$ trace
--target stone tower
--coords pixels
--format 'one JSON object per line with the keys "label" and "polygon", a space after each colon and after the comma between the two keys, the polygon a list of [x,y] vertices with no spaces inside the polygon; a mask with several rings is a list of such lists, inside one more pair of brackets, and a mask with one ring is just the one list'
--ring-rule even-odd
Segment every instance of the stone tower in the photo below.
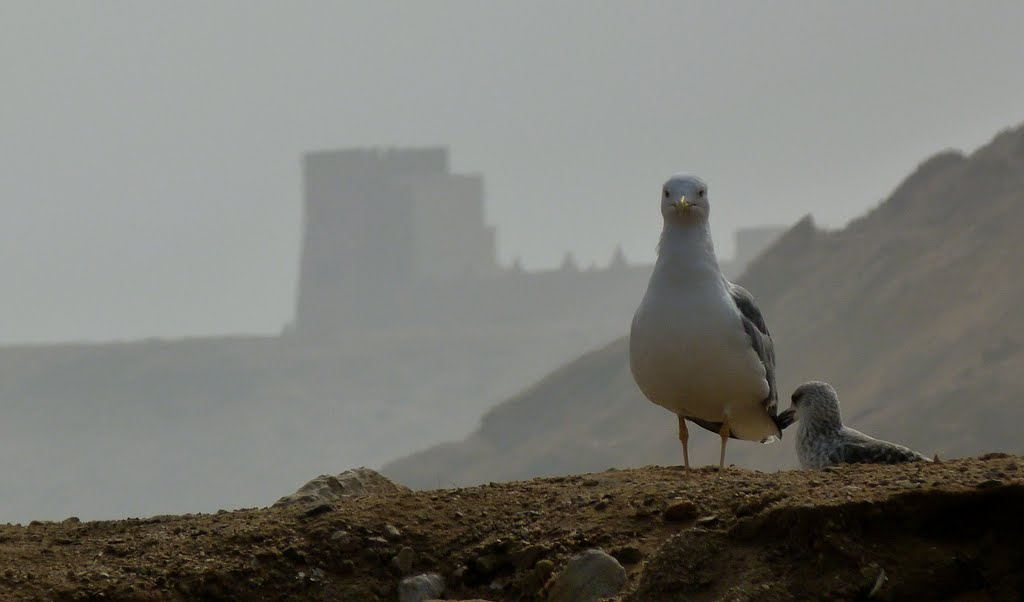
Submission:
{"label": "stone tower", "polygon": [[441,279],[488,276],[496,271],[495,230],[484,223],[482,176],[451,174],[447,147],[413,149],[355,149],[306,153],[303,160],[304,198],[304,231],[295,329],[300,336],[314,336],[336,331],[347,326],[368,325],[402,316],[416,286]]}

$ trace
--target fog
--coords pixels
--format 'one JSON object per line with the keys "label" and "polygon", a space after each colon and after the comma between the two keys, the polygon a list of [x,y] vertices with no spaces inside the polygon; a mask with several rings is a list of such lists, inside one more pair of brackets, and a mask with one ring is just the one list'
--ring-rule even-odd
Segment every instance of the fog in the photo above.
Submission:
{"label": "fog", "polygon": [[837,2],[644,3],[643,7],[578,2],[493,5],[468,2],[401,3],[233,2],[203,3],[25,2],[0,6],[0,166],[0,271],[5,277],[3,342],[99,340],[210,333],[275,332],[293,315],[301,227],[300,155],[307,150],[342,147],[441,144],[450,146],[456,170],[485,174],[488,219],[499,226],[499,255],[506,263],[519,256],[527,268],[554,267],[570,249],[582,264],[606,261],[617,242],[635,262],[653,258],[657,214],[649,209],[663,179],[677,170],[695,171],[711,182],[717,201],[714,229],[722,252],[730,253],[732,230],[743,225],[789,223],[809,211],[823,224],[840,225],[879,200],[911,163],[941,147],[975,147],[997,129],[1019,121],[1024,81],[1014,74],[1024,55],[1018,34],[1024,10],[1018,3],[913,2],[857,5]]}
{"label": "fog", "polygon": [[[703,175],[715,199],[712,228],[720,257],[735,255],[734,232],[745,227],[791,224],[810,212],[824,226],[839,227],[876,205],[919,160],[945,147],[972,149],[1022,118],[1024,46],[1020,41],[1021,3],[904,2],[560,3],[7,2],[0,5],[0,266],[4,327],[0,332],[0,448],[6,458],[0,520],[137,515],[265,505],[317,474],[382,463],[430,444],[465,436],[485,410],[573,358],[624,333],[657,242],[659,185],[677,170]],[[495,227],[493,269],[503,274],[516,262],[546,284],[530,287],[537,309],[493,322],[487,311],[457,328],[430,321],[468,289],[446,284],[443,295],[407,299],[424,313],[353,332],[342,311],[325,337],[283,337],[296,324],[307,186],[303,160],[312,150],[447,147],[451,173],[481,178],[482,228]],[[595,285],[586,268],[605,267],[619,245],[632,268]],[[67,346],[74,343],[199,337],[204,341]],[[479,298],[520,299],[494,283]],[[569,252],[583,273],[558,272]]]}

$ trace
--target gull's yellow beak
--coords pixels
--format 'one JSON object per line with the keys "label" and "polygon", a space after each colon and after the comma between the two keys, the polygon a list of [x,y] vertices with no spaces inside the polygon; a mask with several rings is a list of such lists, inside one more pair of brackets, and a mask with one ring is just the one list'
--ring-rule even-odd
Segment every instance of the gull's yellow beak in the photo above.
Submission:
{"label": "gull's yellow beak", "polygon": [[691,207],[692,203],[688,202],[684,196],[681,196],[677,202],[676,206],[679,211],[684,211]]}

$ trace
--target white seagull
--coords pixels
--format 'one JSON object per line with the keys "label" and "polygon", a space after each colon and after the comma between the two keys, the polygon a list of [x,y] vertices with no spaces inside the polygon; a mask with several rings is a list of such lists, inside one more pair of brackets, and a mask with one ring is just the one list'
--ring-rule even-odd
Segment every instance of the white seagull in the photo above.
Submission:
{"label": "white seagull", "polygon": [[650,401],[678,415],[678,435],[683,447],[684,465],[689,470],[687,420],[721,436],[720,470],[724,469],[725,450],[729,437],[767,443],[782,437],[782,430],[794,422],[792,409],[778,414],[773,345],[763,317],[749,292],[727,280],[720,271],[713,247],[709,224],[710,203],[707,185],[696,176],[675,175],[666,182],[661,192],[661,208],[664,224],[658,249],[658,257],[644,297],[633,317],[630,339],[630,365],[635,382]]}

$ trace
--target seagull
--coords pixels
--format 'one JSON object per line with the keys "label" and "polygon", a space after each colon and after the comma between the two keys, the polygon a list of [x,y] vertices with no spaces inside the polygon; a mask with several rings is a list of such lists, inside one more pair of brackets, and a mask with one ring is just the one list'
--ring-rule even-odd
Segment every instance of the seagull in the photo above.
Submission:
{"label": "seagull", "polygon": [[797,433],[797,455],[802,468],[819,469],[845,463],[893,464],[920,461],[932,461],[928,457],[901,445],[873,438],[856,430],[843,425],[837,393],[833,387],[826,382],[812,381],[800,385],[791,396],[792,405],[799,423]]}
{"label": "seagull", "polygon": [[685,469],[689,470],[687,420],[721,436],[720,471],[724,469],[726,444],[729,438],[769,443],[782,437],[782,430],[794,422],[791,409],[778,414],[773,343],[763,317],[750,292],[728,281],[721,272],[713,248],[709,225],[710,201],[707,184],[696,175],[673,175],[661,189],[660,206],[664,224],[658,248],[658,256],[645,294],[633,318],[629,342],[630,368],[637,385],[648,400],[676,414]]}

